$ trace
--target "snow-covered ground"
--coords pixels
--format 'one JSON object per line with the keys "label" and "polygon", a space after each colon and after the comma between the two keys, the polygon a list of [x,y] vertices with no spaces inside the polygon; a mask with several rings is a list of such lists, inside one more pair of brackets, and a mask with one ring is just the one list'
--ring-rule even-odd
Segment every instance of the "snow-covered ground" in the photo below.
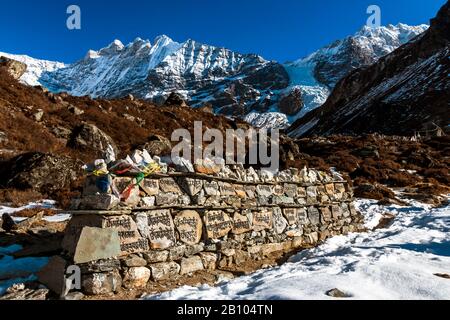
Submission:
{"label": "snow-covered ground", "polygon": [[337,288],[349,295],[354,299],[450,299],[450,280],[438,277],[433,274],[450,274],[450,206],[435,208],[413,201],[408,201],[409,207],[394,206],[380,206],[370,200],[357,200],[357,208],[366,215],[367,227],[374,228],[383,214],[390,213],[396,216],[393,224],[388,228],[366,233],[331,238],[319,247],[304,251],[292,257],[288,263],[275,268],[258,271],[251,275],[238,278],[220,284],[215,287],[204,285],[197,287],[183,287],[169,292],[147,297],[147,299],[307,299],[334,299],[325,295],[328,290]]}
{"label": "snow-covered ground", "polygon": [[[37,208],[48,209],[53,209],[56,201],[50,200],[40,200],[42,201],[32,202],[24,206],[15,208],[11,207],[5,206],[0,205],[0,217],[5,213],[10,214],[15,222],[20,222],[27,219],[22,217],[14,217],[14,213],[27,209],[33,209]],[[60,222],[65,221],[70,219],[71,215],[67,214],[56,214],[52,216],[45,216],[43,219],[48,222]]]}

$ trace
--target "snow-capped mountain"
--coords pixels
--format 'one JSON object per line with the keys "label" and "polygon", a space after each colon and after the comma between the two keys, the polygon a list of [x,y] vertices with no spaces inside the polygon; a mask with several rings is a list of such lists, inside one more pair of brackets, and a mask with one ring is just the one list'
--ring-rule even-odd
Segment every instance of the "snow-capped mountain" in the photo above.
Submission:
{"label": "snow-capped mountain", "polygon": [[202,44],[192,40],[180,44],[165,36],[156,37],[153,45],[147,40],[137,39],[125,47],[118,39],[105,48],[98,51],[89,51],[85,58],[65,68],[43,73],[40,82],[51,90],[57,92],[65,91],[77,96],[88,95],[95,97],[115,98],[131,94],[137,97],[161,102],[175,91],[183,95],[193,107],[202,106],[206,103],[211,103],[216,112],[228,115],[243,116],[253,110],[268,111],[267,98],[273,95],[272,90],[287,88],[290,79],[281,64],[268,61],[255,54],[240,54],[226,49]]}
{"label": "snow-capped mountain", "polygon": [[[412,135],[423,130],[437,130],[436,126],[448,128],[448,115],[450,96],[449,74],[450,70],[450,5],[448,1],[436,18],[431,21],[431,27],[425,32],[389,54],[384,56],[370,66],[356,70],[340,80],[325,104],[293,123],[287,132],[294,137],[316,134],[323,135],[340,133],[347,134],[379,133],[401,135]],[[410,28],[400,25],[397,29],[402,33],[393,33],[391,28],[371,31],[363,28],[362,36],[375,34],[377,38],[376,47],[373,42],[365,44],[367,57],[372,59],[378,55],[382,54],[409,39],[417,32],[427,27]],[[390,41],[380,46],[378,41],[380,33]],[[327,69],[320,69],[316,72],[327,74]],[[403,32],[410,29],[411,33]]]}
{"label": "snow-capped mountain", "polygon": [[26,55],[21,55],[11,54],[0,52],[0,57],[3,56],[7,58],[15,60],[23,63],[27,65],[27,69],[24,75],[20,79],[22,83],[32,86],[40,85],[40,80],[42,73],[47,72],[53,72],[59,69],[67,67],[64,63],[37,59],[30,57]]}
{"label": "snow-capped mountain", "polygon": [[192,107],[199,107],[210,103],[216,113],[243,118],[258,127],[285,128],[293,122],[324,103],[337,82],[354,69],[371,64],[421,33],[427,29],[426,25],[412,27],[402,24],[372,29],[365,27],[354,35],[338,41],[302,59],[284,65],[273,61],[268,61],[255,54],[243,54],[189,40],[183,43],[178,43],[165,36],[159,36],[152,42],[138,38],[126,46],[117,40],[99,51],[90,50],[82,60],[67,66],[61,64],[25,59],[30,68],[21,81],[34,85],[38,82],[54,92],[67,92],[76,96],[89,95],[93,97],[116,98],[131,94],[137,97],[161,103],[174,91],[180,93]]}
{"label": "snow-capped mountain", "polygon": [[372,28],[365,26],[358,32],[354,35],[335,42],[315,52],[307,57],[285,65],[285,67],[290,77],[292,88],[301,90],[304,104],[303,108],[299,112],[289,119],[292,122],[325,103],[331,91],[335,86],[337,82],[352,71],[361,67],[370,65],[374,63],[380,58],[390,53],[413,38],[427,30],[428,25],[410,26],[403,24],[399,24],[396,26],[392,25],[384,26],[377,28]]}

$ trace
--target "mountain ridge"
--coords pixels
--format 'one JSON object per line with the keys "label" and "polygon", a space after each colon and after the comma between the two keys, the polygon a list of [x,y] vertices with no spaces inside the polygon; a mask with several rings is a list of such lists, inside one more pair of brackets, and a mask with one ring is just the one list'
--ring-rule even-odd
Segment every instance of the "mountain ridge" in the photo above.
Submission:
{"label": "mountain ridge", "polygon": [[69,65],[61,65],[29,75],[25,79],[34,85],[39,83],[53,92],[67,92],[76,96],[88,95],[94,98],[119,98],[129,94],[161,104],[174,91],[178,91],[194,108],[210,104],[216,113],[245,119],[257,127],[285,128],[309,112],[321,106],[326,100],[338,80],[356,68],[370,64],[406,41],[426,30],[427,26],[423,25],[413,27],[401,24],[373,29],[363,28],[352,36],[336,41],[306,57],[290,63],[282,64],[275,61],[269,61],[256,54],[241,54],[222,47],[209,46],[190,39],[182,43],[175,42],[166,35],[157,36],[153,42],[137,38],[126,46],[118,39],[99,51],[89,50],[83,59]]}

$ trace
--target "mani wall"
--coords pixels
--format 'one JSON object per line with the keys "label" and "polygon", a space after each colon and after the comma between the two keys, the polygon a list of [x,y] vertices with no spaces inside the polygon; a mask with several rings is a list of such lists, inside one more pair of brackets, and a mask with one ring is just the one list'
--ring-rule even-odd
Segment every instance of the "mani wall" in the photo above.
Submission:
{"label": "mani wall", "polygon": [[[299,249],[313,246],[329,237],[361,230],[363,219],[352,204],[353,194],[347,182],[338,177],[314,170],[286,170],[276,176],[235,165],[229,170],[230,174],[226,176],[176,172],[151,175],[140,181],[132,177],[115,177],[111,188],[102,192],[99,188],[98,177],[92,176],[87,178],[83,196],[74,202],[76,210],[72,211],[72,218],[67,227],[63,242],[64,256],[52,261],[47,267],[51,269],[58,265],[64,267],[75,264],[81,268],[83,293],[93,295],[115,292],[121,288],[142,287],[149,281],[162,281],[180,275],[186,275],[201,270],[212,270],[239,265],[250,259],[259,260],[275,252],[292,252]],[[41,281],[57,291],[64,291],[64,283],[56,285],[47,279],[44,272]],[[113,192],[114,188],[127,191],[127,198],[120,200]]]}

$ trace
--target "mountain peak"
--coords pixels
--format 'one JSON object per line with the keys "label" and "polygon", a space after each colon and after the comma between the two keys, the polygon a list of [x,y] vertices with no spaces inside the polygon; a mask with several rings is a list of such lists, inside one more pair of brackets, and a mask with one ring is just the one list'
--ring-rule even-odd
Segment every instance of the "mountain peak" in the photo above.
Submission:
{"label": "mountain peak", "polygon": [[174,42],[170,37],[164,34],[157,36],[154,41],[155,44],[159,43],[163,43],[165,44]]}

